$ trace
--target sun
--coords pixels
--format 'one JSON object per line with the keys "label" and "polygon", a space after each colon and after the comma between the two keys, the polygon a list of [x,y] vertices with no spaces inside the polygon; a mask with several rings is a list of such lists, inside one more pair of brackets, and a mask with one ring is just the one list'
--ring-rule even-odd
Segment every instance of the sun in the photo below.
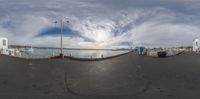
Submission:
{"label": "sun", "polygon": [[109,38],[110,37],[108,33],[102,32],[96,32],[95,35],[96,33],[95,37],[94,37],[96,42],[106,42]]}

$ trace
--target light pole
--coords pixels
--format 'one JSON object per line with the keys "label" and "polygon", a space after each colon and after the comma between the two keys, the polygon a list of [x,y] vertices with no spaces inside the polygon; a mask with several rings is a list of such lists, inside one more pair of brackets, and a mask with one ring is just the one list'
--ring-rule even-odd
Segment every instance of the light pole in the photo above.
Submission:
{"label": "light pole", "polygon": [[[66,17],[60,20],[61,29],[60,33],[61,31],[61,36],[60,40],[61,38],[60,43],[61,41],[60,45],[61,43],[60,47],[61,46],[60,50],[61,52],[59,57],[62,58],[64,58],[63,49],[63,23],[65,22],[69,23],[68,19],[66,22],[65,20],[69,18]],[[54,22],[57,23],[57,22],[58,21]]]}
{"label": "light pole", "polygon": [[61,48],[60,51],[61,49],[60,57],[63,58],[64,58],[63,51],[63,19],[60,20],[61,26]]}

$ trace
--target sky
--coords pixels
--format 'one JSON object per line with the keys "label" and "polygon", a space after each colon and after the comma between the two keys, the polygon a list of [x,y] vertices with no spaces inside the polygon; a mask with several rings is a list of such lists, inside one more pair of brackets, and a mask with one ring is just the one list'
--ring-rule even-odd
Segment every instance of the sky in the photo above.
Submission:
{"label": "sky", "polygon": [[200,36],[200,0],[128,0],[0,0],[0,36],[7,37],[9,40],[9,44],[14,45],[27,45],[43,47],[60,47],[60,21],[62,18],[64,22],[64,26],[63,33],[64,31],[63,46],[66,48],[126,48],[130,46],[161,47],[191,46],[194,39],[199,38]]}

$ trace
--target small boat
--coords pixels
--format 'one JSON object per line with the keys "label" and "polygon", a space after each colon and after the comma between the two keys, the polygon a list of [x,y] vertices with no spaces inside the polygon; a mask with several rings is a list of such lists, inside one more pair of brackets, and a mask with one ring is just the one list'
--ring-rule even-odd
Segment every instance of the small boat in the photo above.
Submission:
{"label": "small boat", "polygon": [[20,52],[29,53],[27,54],[31,53],[30,54],[34,52],[34,50],[31,46],[31,48],[24,48],[20,50]]}

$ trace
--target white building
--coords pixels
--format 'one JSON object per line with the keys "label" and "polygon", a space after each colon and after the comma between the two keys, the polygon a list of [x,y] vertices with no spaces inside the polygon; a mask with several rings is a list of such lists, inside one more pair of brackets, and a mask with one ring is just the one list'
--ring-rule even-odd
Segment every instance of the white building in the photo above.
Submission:
{"label": "white building", "polygon": [[7,54],[8,46],[8,39],[4,37],[0,37],[0,53],[3,54]]}
{"label": "white building", "polygon": [[193,51],[196,52],[200,52],[200,38],[196,39],[193,41]]}

